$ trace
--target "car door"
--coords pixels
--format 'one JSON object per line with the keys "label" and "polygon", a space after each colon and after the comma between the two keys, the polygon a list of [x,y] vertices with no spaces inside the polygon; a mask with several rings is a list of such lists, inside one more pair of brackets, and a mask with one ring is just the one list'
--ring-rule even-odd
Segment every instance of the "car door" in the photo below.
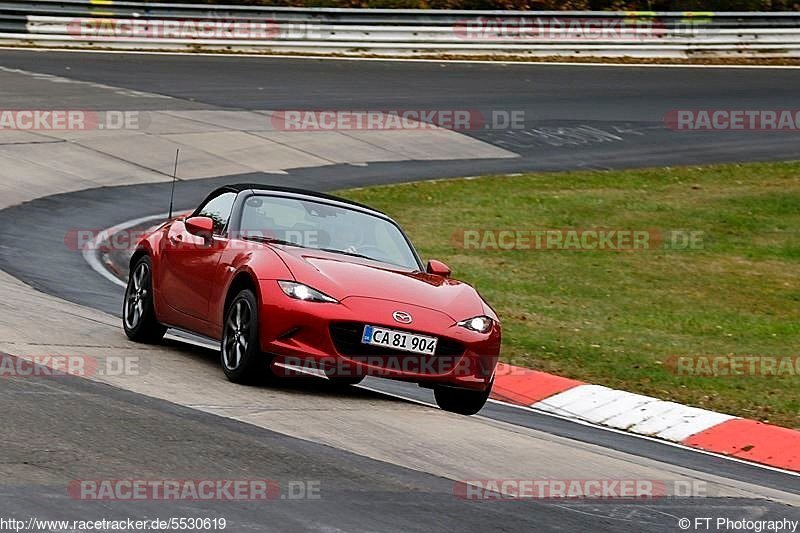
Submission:
{"label": "car door", "polygon": [[196,331],[197,320],[207,322],[211,290],[216,278],[216,273],[222,253],[227,245],[228,239],[225,233],[237,193],[227,191],[209,199],[196,211],[194,216],[210,217],[214,222],[213,236],[209,241],[188,232],[183,221],[175,221],[168,230],[167,238],[162,240],[162,268],[160,284],[165,302],[184,317],[180,325]]}

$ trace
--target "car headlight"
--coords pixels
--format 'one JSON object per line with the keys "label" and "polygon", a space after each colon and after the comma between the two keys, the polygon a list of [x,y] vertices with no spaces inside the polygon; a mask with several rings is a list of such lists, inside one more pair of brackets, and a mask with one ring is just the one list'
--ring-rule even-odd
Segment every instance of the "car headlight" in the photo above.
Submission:
{"label": "car headlight", "polygon": [[304,301],[332,303],[338,303],[337,300],[317,290],[300,283],[292,281],[278,281],[278,284],[286,295],[292,298]]}
{"label": "car headlight", "polygon": [[487,333],[492,327],[494,321],[490,318],[486,316],[478,316],[473,318],[467,319],[457,323],[458,325],[467,329],[481,333]]}

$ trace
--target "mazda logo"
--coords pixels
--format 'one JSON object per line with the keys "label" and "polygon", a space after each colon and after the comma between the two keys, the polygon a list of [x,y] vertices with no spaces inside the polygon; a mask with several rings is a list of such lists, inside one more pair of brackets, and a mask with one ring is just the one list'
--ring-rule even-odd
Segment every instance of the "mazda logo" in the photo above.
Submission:
{"label": "mazda logo", "polygon": [[402,311],[396,311],[393,313],[393,317],[396,322],[404,324],[410,324],[413,320],[411,315],[409,313]]}

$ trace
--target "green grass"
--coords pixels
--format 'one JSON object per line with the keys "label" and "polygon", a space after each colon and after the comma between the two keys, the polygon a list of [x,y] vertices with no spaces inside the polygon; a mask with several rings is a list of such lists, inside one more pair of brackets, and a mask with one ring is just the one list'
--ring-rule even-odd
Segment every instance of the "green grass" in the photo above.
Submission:
{"label": "green grass", "polygon": [[[386,211],[402,224],[424,257],[442,259],[453,269],[455,277],[472,283],[500,314],[504,330],[502,360],[552,373],[800,429],[800,375],[707,377],[677,375],[666,363],[671,355],[751,355],[771,357],[800,357],[800,162],[597,172],[545,173],[415,183],[343,191],[342,195]],[[454,232],[464,229],[551,229],[582,228],[687,230],[704,232],[700,249],[623,252],[597,251],[506,251],[464,250],[453,243]]]}

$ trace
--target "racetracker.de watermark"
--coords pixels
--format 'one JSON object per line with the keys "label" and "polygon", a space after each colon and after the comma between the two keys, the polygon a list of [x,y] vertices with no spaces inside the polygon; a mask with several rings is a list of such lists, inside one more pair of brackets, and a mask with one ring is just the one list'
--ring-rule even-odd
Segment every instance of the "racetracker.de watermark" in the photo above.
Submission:
{"label": "racetracker.de watermark", "polygon": [[318,22],[279,22],[273,19],[249,19],[234,18],[230,19],[216,18],[168,20],[145,19],[81,18],[73,18],[67,24],[68,35],[73,39],[120,40],[133,39],[137,40],[166,39],[201,40],[270,40],[279,38],[294,39],[314,39],[319,40],[323,37]]}
{"label": "racetracker.de watermark", "polygon": [[800,131],[800,109],[674,109],[667,112],[664,116],[664,123],[667,128],[674,131],[758,131],[762,132],[773,131]]}
{"label": "racetracker.de watermark", "polygon": [[0,109],[0,130],[27,131],[47,132],[101,130],[138,130],[144,127],[142,114],[137,111],[109,110],[104,111],[56,109]]}
{"label": "racetracker.de watermark", "polygon": [[[346,358],[330,356],[326,357],[310,358],[287,356],[279,359],[280,365],[275,365],[272,372],[283,377],[304,377],[310,374],[324,374],[337,377],[360,377],[364,376],[391,377],[401,373],[407,375],[464,377],[483,376],[489,378],[498,357],[489,355],[483,356],[451,356],[405,352],[394,355],[381,354],[377,352],[370,354],[368,348],[365,354]],[[518,371],[520,375],[525,369],[505,371],[504,375],[515,375]]]}
{"label": "racetracker.de watermark", "polygon": [[552,17],[480,17],[460,19],[453,25],[453,32],[457,38],[465,40],[507,41],[522,40],[567,41],[640,41],[657,40],[663,38],[667,32],[665,25],[660,20],[614,17]]}
{"label": "racetracker.de watermark", "polygon": [[97,357],[85,355],[56,355],[42,354],[22,356],[13,356],[0,354],[0,378],[45,378],[65,376],[73,376],[86,378],[99,377],[128,376],[138,376],[146,373],[147,365],[137,356],[113,356]]}
{"label": "racetracker.de watermark", "polygon": [[800,356],[731,355],[674,355],[667,358],[664,362],[664,367],[677,376],[726,378],[749,377],[800,377]]}
{"label": "racetracker.de watermark", "polygon": [[692,230],[626,229],[599,228],[595,229],[530,229],[524,228],[484,229],[471,228],[458,230],[453,233],[451,241],[456,248],[479,251],[613,251],[624,252],[662,250],[696,250],[704,248],[705,232]]}
{"label": "racetracker.de watermark", "polygon": [[414,130],[445,129],[457,131],[492,130],[525,130],[525,112],[521,110],[493,110],[487,111],[463,109],[386,109],[384,110],[282,110],[273,112],[270,119],[273,128],[279,131],[349,131],[372,130]]}
{"label": "racetracker.de watermark", "polygon": [[321,500],[321,480],[290,480],[282,485],[279,481],[268,479],[93,479],[91,480],[73,480],[68,484],[67,491],[70,498],[80,500],[146,501],[151,500],[177,501],[181,500],[196,501],[258,501],[281,500]]}
{"label": "racetracker.de watermark", "polygon": [[[264,244],[270,242],[289,243],[309,248],[322,248],[329,245],[332,237],[329,232],[322,230],[289,230],[242,230],[227,232],[225,245],[228,250],[246,251],[263,249]],[[69,229],[64,237],[64,243],[67,248],[73,251],[123,252],[133,250],[142,239],[151,234],[154,228],[136,227],[116,230]],[[172,251],[191,251],[207,248],[213,244],[209,239],[210,235],[193,235],[177,244],[170,244]]]}
{"label": "racetracker.de watermark", "polygon": [[709,487],[705,482],[696,480],[617,479],[600,478],[594,479],[481,479],[456,481],[453,489],[454,495],[460,499],[489,501],[534,499],[539,500],[565,499],[603,501],[611,501],[623,499],[641,499],[645,500],[670,496],[687,497],[705,497],[709,495]]}

